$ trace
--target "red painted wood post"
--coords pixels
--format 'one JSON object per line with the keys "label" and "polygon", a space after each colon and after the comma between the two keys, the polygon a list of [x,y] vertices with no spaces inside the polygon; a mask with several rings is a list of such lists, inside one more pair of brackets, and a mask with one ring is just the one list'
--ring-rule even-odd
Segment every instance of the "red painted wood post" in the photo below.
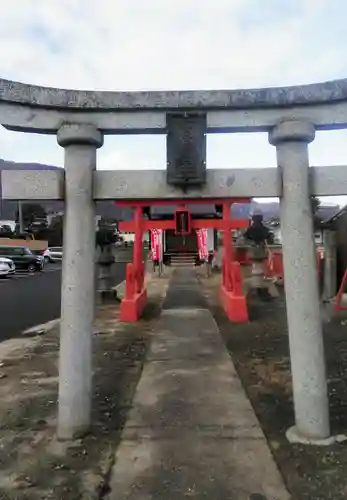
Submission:
{"label": "red painted wood post", "polygon": [[127,263],[126,270],[126,274],[125,295],[125,299],[130,300],[134,299],[134,298],[136,291],[135,283],[134,268],[134,264],[132,263]]}
{"label": "red painted wood post", "polygon": [[347,310],[347,306],[342,304],[344,294],[347,282],[347,269],[346,269],[343,276],[334,304],[334,312],[338,312],[340,311]]}
{"label": "red painted wood post", "polygon": [[223,240],[224,244],[223,271],[223,280],[220,291],[221,300],[225,311],[229,319],[236,322],[248,322],[248,313],[247,309],[246,298],[243,293],[242,286],[242,279],[240,265],[238,262],[234,262],[234,260],[231,229],[233,225],[230,210],[232,202],[226,200],[223,204],[223,216],[222,223],[224,230],[224,236]]}
{"label": "red painted wood post", "polygon": [[136,322],[140,317],[147,301],[147,294],[144,285],[144,275],[145,267],[142,256],[144,223],[143,222],[143,206],[139,203],[135,208],[134,220],[131,224],[131,228],[134,232],[133,261],[127,265],[126,282],[126,287],[125,296],[121,303],[120,312],[120,320],[126,322]]}
{"label": "red painted wood post", "polygon": [[229,201],[223,203],[223,220],[222,218],[224,228],[223,239],[224,252],[223,257],[223,284],[229,291],[231,287],[230,278],[230,269],[232,258],[232,251],[231,232],[230,228],[231,224],[230,203]]}
{"label": "red painted wood post", "polygon": [[143,264],[142,260],[143,240],[143,208],[140,206],[135,206],[134,232],[135,236],[134,237],[133,260],[134,266],[136,285],[136,292],[140,293],[143,287],[143,274],[142,270]]}
{"label": "red painted wood post", "polygon": [[234,295],[238,297],[239,297],[243,296],[242,277],[240,263],[235,261],[234,260],[231,264],[232,275],[233,291]]}

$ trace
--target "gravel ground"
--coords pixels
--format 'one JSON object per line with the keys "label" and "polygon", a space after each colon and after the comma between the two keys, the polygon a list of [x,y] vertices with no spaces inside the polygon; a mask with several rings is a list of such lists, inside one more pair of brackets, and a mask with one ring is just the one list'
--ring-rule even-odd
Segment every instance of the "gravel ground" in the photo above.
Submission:
{"label": "gravel ground", "polygon": [[142,370],[142,366],[159,310],[159,305],[167,286],[167,278],[152,279],[148,287],[149,303],[142,320],[136,324],[121,324],[118,320],[119,305],[113,304],[99,308],[94,337],[94,359],[93,428],[90,434],[69,447],[55,440],[57,405],[58,372],[57,368],[59,341],[59,332],[57,327],[44,335],[13,344],[14,349],[6,349],[5,343],[0,346],[0,500],[95,500],[101,498],[107,490],[108,477],[113,463],[114,455],[129,408]]}
{"label": "gravel ground", "polygon": [[[242,381],[269,442],[271,449],[283,476],[286,484],[294,500],[345,500],[347,496],[347,443],[324,447],[314,447],[288,444],[284,433],[294,422],[288,339],[286,321],[285,300],[282,292],[280,298],[266,303],[261,303],[256,299],[249,300],[249,305],[251,320],[248,324],[231,324],[227,319],[218,301],[218,286],[220,282],[220,275],[214,274],[209,280],[201,275],[200,280],[204,287],[205,294]],[[331,425],[334,433],[347,433],[347,319],[346,314],[333,318],[330,323],[324,325],[330,404]]]}
{"label": "gravel ground", "polygon": [[[159,310],[158,304],[165,294],[167,278],[151,280],[149,287],[150,302],[144,319],[136,325],[121,325],[118,320],[118,307],[113,305],[100,308],[94,334],[94,373],[93,431],[84,439],[76,442],[74,447],[67,447],[55,441],[57,386],[58,329],[54,329],[45,335],[13,344],[14,349],[5,351],[5,343],[0,348],[0,500],[96,500],[107,492],[108,477],[123,425],[134,394]],[[269,303],[260,303],[253,298],[250,302],[251,320],[249,324],[235,325],[228,321],[219,305],[218,290],[220,276],[214,274],[211,278],[200,277],[206,297],[261,424],[267,436],[272,451],[294,500],[342,500],[347,498],[347,444],[340,444],[325,448],[290,445],[285,438],[285,430],[294,423],[284,296]],[[347,433],[347,318],[343,314],[325,326],[326,357],[328,369],[331,422],[334,433]]]}

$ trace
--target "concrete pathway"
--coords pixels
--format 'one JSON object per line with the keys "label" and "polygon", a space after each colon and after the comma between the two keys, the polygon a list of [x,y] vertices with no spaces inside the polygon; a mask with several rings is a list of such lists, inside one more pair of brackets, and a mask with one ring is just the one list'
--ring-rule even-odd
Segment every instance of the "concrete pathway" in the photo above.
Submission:
{"label": "concrete pathway", "polygon": [[286,500],[290,498],[285,488],[264,436],[221,338],[216,324],[210,312],[203,308],[205,303],[199,289],[197,280],[192,270],[175,270],[168,289],[163,311],[157,325],[153,340],[116,457],[112,475],[108,500],[177,500],[190,498],[209,500]]}

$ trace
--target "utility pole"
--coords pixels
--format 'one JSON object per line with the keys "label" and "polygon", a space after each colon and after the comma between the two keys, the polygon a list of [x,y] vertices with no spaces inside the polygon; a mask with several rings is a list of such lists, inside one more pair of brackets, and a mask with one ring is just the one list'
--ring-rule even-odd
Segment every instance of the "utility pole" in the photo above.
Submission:
{"label": "utility pole", "polygon": [[20,233],[23,233],[24,231],[23,211],[22,208],[22,201],[19,200],[18,203],[18,213],[19,229]]}
{"label": "utility pole", "polygon": [[[2,220],[3,216],[3,201],[2,190],[2,186],[1,177],[0,179],[0,217]],[[0,178],[1,176],[1,169],[0,171]]]}

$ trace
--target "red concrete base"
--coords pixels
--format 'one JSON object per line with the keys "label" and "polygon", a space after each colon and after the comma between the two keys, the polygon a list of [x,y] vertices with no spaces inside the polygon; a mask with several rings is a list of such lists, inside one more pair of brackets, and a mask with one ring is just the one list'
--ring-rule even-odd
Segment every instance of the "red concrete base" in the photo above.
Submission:
{"label": "red concrete base", "polygon": [[340,312],[338,311],[343,311],[347,310],[347,306],[342,304],[343,300],[343,295],[344,295],[346,291],[347,277],[347,269],[346,269],[340,285],[339,288],[338,292],[335,298],[333,309],[335,313]]}
{"label": "red concrete base", "polygon": [[135,295],[133,299],[128,299],[124,298],[121,303],[120,308],[120,321],[125,322],[135,322],[139,320],[143,311],[144,307],[146,306],[147,300],[147,291],[145,287],[141,292]]}
{"label": "red concrete base", "polygon": [[234,322],[241,323],[245,323],[249,321],[246,299],[244,295],[235,296],[233,292],[229,291],[221,284],[220,293],[220,298],[224,309],[229,319]]}

